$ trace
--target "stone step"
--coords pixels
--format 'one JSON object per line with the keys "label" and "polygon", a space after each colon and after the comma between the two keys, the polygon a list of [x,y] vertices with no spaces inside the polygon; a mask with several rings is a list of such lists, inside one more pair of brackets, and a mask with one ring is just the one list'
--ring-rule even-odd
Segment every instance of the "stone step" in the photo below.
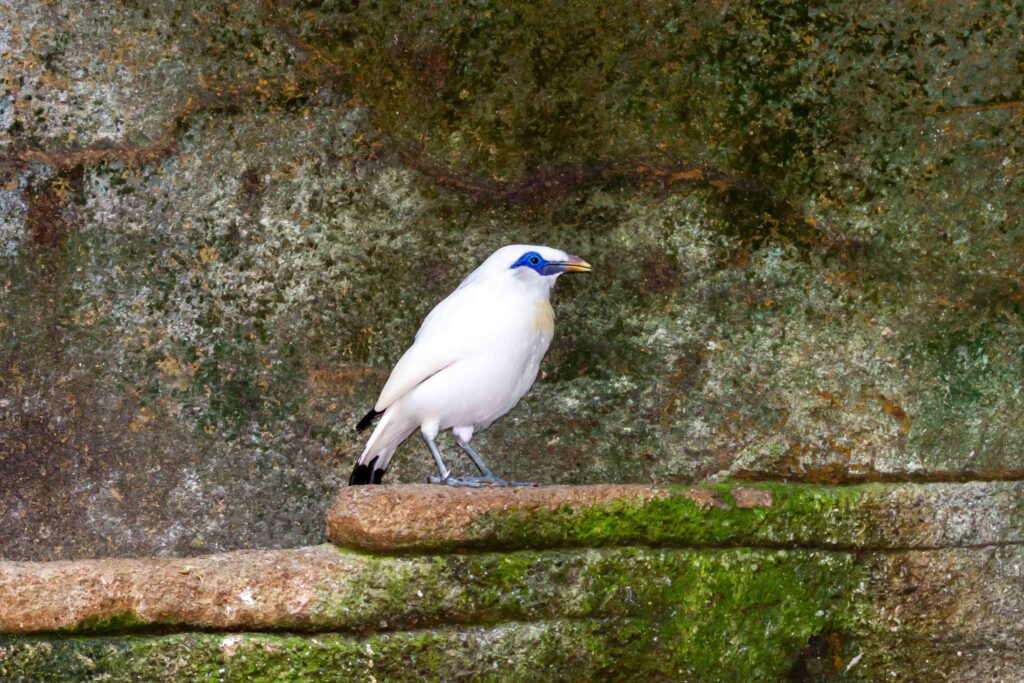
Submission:
{"label": "stone step", "polygon": [[[862,553],[820,550],[615,548],[387,557],[360,555],[325,546],[283,551],[243,552],[188,559],[93,560],[50,563],[0,563],[0,659],[0,671],[47,672],[38,679],[65,679],[86,658],[101,672],[123,666],[121,672],[163,672],[151,680],[175,680],[180,670],[233,668],[236,646],[249,668],[267,675],[282,666],[285,653],[318,655],[294,664],[342,662],[337,671],[373,666],[373,658],[353,653],[354,649],[379,653],[378,666],[389,671],[412,648],[460,649],[474,642],[525,642],[543,633],[564,657],[592,665],[605,650],[656,676],[677,670],[697,679],[714,671],[725,680],[777,680],[823,647],[828,661],[854,662],[875,673],[894,663],[922,671],[968,671],[967,666],[1009,667],[1024,643],[1024,592],[1020,591],[1024,546]],[[413,673],[436,677],[439,658],[425,656]],[[238,636],[252,631],[289,631],[301,636]],[[522,662],[504,653],[498,658],[514,668]],[[181,637],[153,637],[165,631],[182,632]]]}
{"label": "stone step", "polygon": [[173,681],[313,681],[321,683],[482,680],[520,681],[596,680],[711,681],[963,681],[972,683],[1020,680],[1024,655],[1011,647],[962,649],[946,669],[949,657],[937,657],[935,665],[926,664],[935,647],[930,642],[906,639],[883,653],[871,642],[834,634],[815,637],[779,667],[762,667],[763,660],[736,649],[723,659],[719,648],[702,649],[699,641],[681,653],[673,642],[652,634],[646,624],[630,619],[523,622],[363,635],[340,634],[190,633],[151,636],[43,639],[0,637],[0,681],[103,681],[108,682]]}
{"label": "stone step", "polygon": [[331,514],[331,537],[361,549],[325,545],[287,550],[241,551],[191,558],[104,559],[54,562],[0,562],[0,680],[169,680],[352,680],[470,679],[491,666],[531,681],[573,665],[583,672],[616,671],[647,678],[703,680],[888,680],[893,672],[911,672],[906,680],[1013,680],[1024,645],[1024,550],[1017,483],[975,483],[960,485],[875,485],[832,489],[808,486],[616,487],[456,490],[439,487],[363,487],[342,491]]}
{"label": "stone step", "polygon": [[1024,542],[1024,481],[926,484],[872,484],[837,487],[779,484],[657,487],[638,485],[610,485],[490,488],[478,489],[422,485],[346,487],[339,492],[328,513],[327,536],[336,545],[374,552],[431,552],[461,549],[491,549],[502,550],[619,545],[690,547],[762,547],[864,550],[932,549]]}

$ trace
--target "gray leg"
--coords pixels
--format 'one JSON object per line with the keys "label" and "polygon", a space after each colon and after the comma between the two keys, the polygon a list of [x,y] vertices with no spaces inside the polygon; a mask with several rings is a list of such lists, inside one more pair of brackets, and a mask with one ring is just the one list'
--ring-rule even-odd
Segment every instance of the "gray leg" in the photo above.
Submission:
{"label": "gray leg", "polygon": [[537,486],[529,482],[510,482],[499,478],[488,468],[474,448],[456,434],[456,441],[458,445],[470,458],[483,476],[478,478],[463,478],[463,482],[467,485],[520,486]]}
{"label": "gray leg", "polygon": [[463,478],[453,477],[450,470],[445,466],[438,448],[432,439],[425,433],[421,429],[421,435],[423,439],[435,460],[439,471],[439,476],[429,478],[429,483],[442,484],[455,487],[479,487],[483,485],[483,481],[471,478]]}
{"label": "gray leg", "polygon": [[491,481],[496,482],[500,481],[486,465],[480,456],[470,444],[456,435],[456,441],[459,447],[468,455],[485,479]]}
{"label": "gray leg", "polygon": [[432,438],[421,430],[421,436],[429,449],[434,459],[439,471],[439,478],[431,477],[431,483],[445,483],[450,477],[451,473],[445,465],[438,449]]}

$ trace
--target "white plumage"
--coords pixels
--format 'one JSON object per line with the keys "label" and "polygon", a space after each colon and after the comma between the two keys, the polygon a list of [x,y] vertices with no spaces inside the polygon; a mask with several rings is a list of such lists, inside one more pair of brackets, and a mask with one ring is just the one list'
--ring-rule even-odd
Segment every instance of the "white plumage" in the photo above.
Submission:
{"label": "white plumage", "polygon": [[[553,284],[561,272],[590,272],[589,263],[559,250],[543,246],[509,245],[497,250],[428,314],[416,335],[414,342],[397,363],[372,410],[360,424],[363,428],[378,414],[382,417],[370,437],[350,479],[350,484],[379,483],[397,447],[419,427],[440,471],[436,481],[451,484],[505,483],[495,478],[468,444],[474,432],[485,428],[513,408],[534,383],[542,359],[553,337],[554,315],[548,298]],[[433,442],[439,431],[453,429],[458,443],[481,469],[484,479],[452,478]]]}

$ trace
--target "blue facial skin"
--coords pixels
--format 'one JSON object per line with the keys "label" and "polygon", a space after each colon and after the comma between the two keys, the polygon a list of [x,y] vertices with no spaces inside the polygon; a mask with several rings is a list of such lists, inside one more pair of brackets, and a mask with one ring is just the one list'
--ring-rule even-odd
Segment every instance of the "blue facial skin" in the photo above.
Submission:
{"label": "blue facial skin", "polygon": [[529,268],[544,276],[554,275],[565,272],[567,264],[563,262],[550,262],[546,260],[536,252],[531,251],[524,254],[510,267],[513,269],[523,267]]}

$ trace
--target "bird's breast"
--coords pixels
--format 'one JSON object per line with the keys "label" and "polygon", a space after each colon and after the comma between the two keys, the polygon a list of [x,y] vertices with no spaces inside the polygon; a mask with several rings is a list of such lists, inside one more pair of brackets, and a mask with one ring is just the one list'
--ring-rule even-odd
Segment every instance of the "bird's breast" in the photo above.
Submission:
{"label": "bird's breast", "polygon": [[549,337],[553,335],[554,327],[554,313],[551,305],[545,298],[537,302],[537,303],[532,321],[532,325],[536,330]]}

